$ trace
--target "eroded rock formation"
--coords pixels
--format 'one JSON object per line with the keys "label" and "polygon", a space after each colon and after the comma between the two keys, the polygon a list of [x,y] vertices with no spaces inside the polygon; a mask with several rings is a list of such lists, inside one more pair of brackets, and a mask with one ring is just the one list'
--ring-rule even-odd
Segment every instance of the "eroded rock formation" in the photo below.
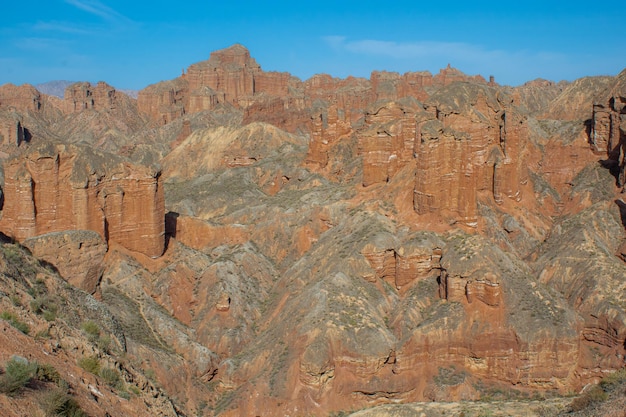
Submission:
{"label": "eroded rock formation", "polygon": [[441,266],[440,262],[444,243],[439,237],[434,234],[424,233],[406,242],[398,242],[393,235],[384,233],[376,237],[373,242],[367,244],[361,251],[368,263],[375,273],[371,275],[363,275],[369,281],[374,282],[378,279],[385,281],[399,290],[406,286],[414,284],[420,280],[439,276],[441,272]]}
{"label": "eroded rock formation", "polygon": [[11,159],[5,165],[4,203],[1,224],[3,232],[19,241],[50,232],[77,229],[94,230],[107,241],[112,240],[132,250],[154,257],[160,256],[164,249],[164,214],[163,191],[159,171],[129,163],[120,158],[96,151],[92,148],[72,145],[55,145],[50,142]]}
{"label": "eroded rock formation", "polygon": [[624,70],[601,96],[603,100],[593,105],[593,115],[590,141],[594,151],[602,154],[606,154],[609,160],[615,161],[619,168],[618,183],[620,187],[626,183],[625,174],[626,161],[625,157],[626,139],[626,73]]}
{"label": "eroded rock formation", "polygon": [[63,109],[65,113],[74,113],[89,109],[98,110],[113,110],[116,106],[119,93],[111,86],[103,82],[99,82],[94,86],[87,82],[81,82],[70,85],[66,88],[63,103]]}
{"label": "eroded rock formation", "polygon": [[519,202],[522,197],[522,187],[527,181],[525,149],[528,139],[526,117],[513,106],[513,100],[490,87],[465,83],[458,83],[440,90],[425,103],[425,110],[435,117],[420,123],[417,128],[417,138],[415,142],[415,157],[417,161],[414,194],[414,209],[420,214],[443,212],[448,213],[459,222],[473,227],[477,226],[477,197],[480,192],[488,192],[497,204],[502,204],[504,196]]}
{"label": "eroded rock formation", "polygon": [[18,146],[25,141],[30,141],[31,134],[28,129],[23,126],[22,117],[17,113],[13,111],[5,112],[0,116],[0,145],[7,145]]}
{"label": "eroded rock formation", "polygon": [[36,112],[42,109],[43,103],[43,99],[41,94],[34,86],[27,84],[16,86],[12,84],[5,84],[0,87],[0,108],[14,108],[21,111],[32,111]]}
{"label": "eroded rock formation", "polygon": [[386,102],[373,107],[365,116],[365,124],[368,128],[358,133],[360,152],[363,156],[363,186],[386,182],[402,167],[413,161],[418,113],[423,112],[418,103],[407,99],[403,102]]}
{"label": "eroded rock formation", "polygon": [[[119,325],[114,332],[130,361],[150,372],[187,415],[207,409],[229,415],[278,415],[321,414],[391,402],[470,400],[517,389],[522,396],[570,393],[623,366],[626,354],[624,273],[626,209],[610,174],[597,160],[608,158],[623,168],[623,76],[555,84],[541,79],[513,89],[448,67],[437,74],[373,72],[370,79],[317,75],[303,82],[285,73],[264,72],[244,47],[237,45],[211,54],[210,60],[191,65],[181,77],[147,87],[139,94],[139,109],[108,85],[74,84],[57,106],[68,113],[49,116],[32,108],[33,91],[2,111],[6,159],[3,216],[0,229],[19,240],[74,284],[102,298]],[[163,163],[163,172],[100,152],[96,147],[132,156],[138,161]],[[2,245],[0,270],[16,256]],[[19,139],[25,125],[36,130],[29,144]],[[590,126],[597,156],[589,149],[586,127]],[[600,97],[591,126],[591,97]],[[24,271],[40,272],[44,267],[34,261]]]}
{"label": "eroded rock formation", "polygon": [[91,294],[96,291],[104,270],[104,257],[107,251],[107,244],[97,232],[86,230],[64,230],[31,237],[24,240],[23,245],[29,249],[34,256],[45,261],[51,265],[71,284]]}

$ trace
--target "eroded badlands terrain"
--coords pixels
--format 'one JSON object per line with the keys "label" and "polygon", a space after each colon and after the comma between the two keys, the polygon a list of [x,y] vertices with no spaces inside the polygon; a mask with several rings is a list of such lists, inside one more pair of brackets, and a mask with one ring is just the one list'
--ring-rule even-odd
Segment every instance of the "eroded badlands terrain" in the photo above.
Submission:
{"label": "eroded badlands terrain", "polygon": [[[399,403],[559,397],[575,394],[626,365],[626,201],[624,197],[626,134],[626,71],[615,77],[587,77],[570,83],[535,80],[518,87],[503,86],[449,67],[436,74],[374,72],[369,79],[317,75],[303,82],[287,73],[264,72],[243,46],[234,44],[189,67],[179,78],[148,86],[134,100],[106,84],[76,83],[67,88],[63,99],[43,94],[31,86],[0,85],[0,147],[3,169],[0,270],[0,367],[12,359],[52,365],[65,382],[64,388],[88,415],[204,416],[221,415],[323,415]],[[0,394],[2,415],[45,415],[44,393],[54,389],[55,381],[35,377],[14,395]],[[99,363],[99,371],[84,365],[87,357]],[[30,327],[26,335],[13,325],[18,321]],[[120,378],[111,384],[111,371]]]}

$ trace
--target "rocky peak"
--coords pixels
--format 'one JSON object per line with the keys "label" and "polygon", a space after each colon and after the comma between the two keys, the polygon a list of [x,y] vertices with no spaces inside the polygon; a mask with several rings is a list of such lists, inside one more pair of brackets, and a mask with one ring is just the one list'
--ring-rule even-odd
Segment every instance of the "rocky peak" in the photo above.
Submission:
{"label": "rocky peak", "polygon": [[210,54],[210,59],[204,63],[208,66],[216,68],[234,68],[244,67],[256,69],[260,69],[260,65],[252,58],[251,58],[249,50],[242,45],[238,44],[235,44],[227,48],[221,50],[215,51]]}
{"label": "rocky peak", "polygon": [[434,76],[433,79],[434,83],[446,86],[458,81],[471,81],[486,84],[486,80],[482,76],[478,75],[474,76],[469,76],[465,74],[461,71],[455,68],[454,69],[449,63],[445,69],[440,69],[439,73]]}
{"label": "rocky peak", "polygon": [[0,108],[13,108],[19,111],[31,111],[36,112],[41,110],[42,106],[42,95],[35,87],[29,84],[24,84],[19,86],[9,83],[0,86]]}
{"label": "rocky peak", "polygon": [[22,142],[30,140],[31,134],[28,129],[23,126],[22,116],[13,109],[0,113],[0,146],[8,145],[12,148],[19,146]]}
{"label": "rocky peak", "polygon": [[117,93],[115,88],[102,81],[93,86],[88,82],[80,82],[72,84],[66,88],[64,98],[63,107],[64,113],[74,113],[89,109],[100,110],[114,110],[117,99]]}

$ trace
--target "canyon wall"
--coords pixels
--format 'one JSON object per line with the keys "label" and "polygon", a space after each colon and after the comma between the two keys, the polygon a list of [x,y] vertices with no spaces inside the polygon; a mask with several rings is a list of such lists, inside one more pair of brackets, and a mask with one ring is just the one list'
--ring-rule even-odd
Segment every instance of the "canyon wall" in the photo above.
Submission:
{"label": "canyon wall", "polygon": [[610,161],[614,161],[619,168],[618,183],[620,187],[625,185],[626,181],[626,106],[626,71],[622,71],[616,78],[613,84],[600,95],[601,100],[593,104],[592,124],[590,138],[590,142],[593,150],[597,153],[606,155]]}
{"label": "canyon wall", "polygon": [[27,84],[16,86],[12,84],[5,84],[0,87],[0,108],[12,108],[23,111],[32,111],[36,112],[42,109],[43,102],[42,94],[31,85]]}
{"label": "canyon wall", "polygon": [[[211,53],[209,59],[192,65],[179,78],[151,85],[140,91],[138,97],[139,110],[161,124],[169,123],[176,118],[206,110],[210,110],[221,104],[227,104],[243,110],[249,109],[246,115],[248,121],[277,121],[276,113],[293,116],[294,111],[315,107],[316,102],[323,102],[327,105],[336,105],[345,122],[354,123],[363,113],[363,109],[379,100],[394,100],[406,97],[414,97],[423,101],[435,90],[457,81],[464,81],[487,84],[481,76],[468,76],[449,66],[434,76],[428,72],[407,73],[403,75],[392,72],[373,72],[369,80],[352,77],[337,79],[325,74],[316,75],[303,82],[285,72],[264,72],[245,47],[237,44]],[[299,114],[297,123],[284,116],[277,126],[292,131],[308,124],[310,115]],[[268,100],[274,104],[268,106]]]}
{"label": "canyon wall", "polygon": [[159,257],[164,251],[164,197],[159,171],[126,162],[120,158],[100,152],[88,147],[47,143],[7,160],[5,166],[4,204],[0,226],[3,232],[19,241],[51,232],[76,229],[93,230],[107,241],[114,241],[129,249],[153,257]]}
{"label": "canyon wall", "polygon": [[30,133],[27,128],[24,127],[22,118],[16,111],[9,111],[0,115],[0,145],[8,145],[19,146],[22,142],[30,140]]}
{"label": "canyon wall", "polygon": [[428,99],[424,107],[434,118],[418,125],[418,137],[415,144],[415,154],[417,161],[417,170],[414,193],[414,208],[420,214],[450,211],[460,223],[475,227],[477,220],[477,195],[482,192],[487,192],[497,204],[502,204],[504,196],[516,201],[522,200],[522,185],[527,182],[526,164],[524,156],[528,135],[526,116],[515,107],[513,99],[488,86],[466,83],[457,83],[440,90]]}
{"label": "canyon wall", "polygon": [[87,82],[79,82],[71,85],[66,88],[63,101],[63,110],[65,114],[80,112],[84,110],[90,109],[102,111],[111,110],[115,109],[120,93],[116,92],[115,88],[103,82],[99,82],[94,86]]}

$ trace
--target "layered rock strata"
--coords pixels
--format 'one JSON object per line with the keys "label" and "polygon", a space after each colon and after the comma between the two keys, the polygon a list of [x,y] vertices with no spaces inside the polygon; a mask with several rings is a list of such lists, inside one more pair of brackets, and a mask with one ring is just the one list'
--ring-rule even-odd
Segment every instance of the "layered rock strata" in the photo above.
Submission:
{"label": "layered rock strata", "polygon": [[28,248],[34,256],[45,261],[56,268],[61,276],[71,284],[92,294],[96,291],[104,270],[104,257],[107,251],[107,244],[97,232],[85,230],[68,230],[60,232],[55,232],[28,238],[23,241],[24,246]]}
{"label": "layered rock strata", "polygon": [[379,236],[363,248],[361,252],[374,272],[374,274],[364,276],[369,282],[374,282],[378,279],[385,281],[399,290],[420,280],[440,276],[442,267],[440,263],[444,242],[434,234],[426,232],[404,243],[397,242],[394,236],[387,234]]}
{"label": "layered rock strata", "polygon": [[8,112],[0,115],[0,145],[9,145],[18,146],[22,143],[30,140],[31,134],[29,130],[23,126],[22,117],[17,113],[13,111]]}
{"label": "layered rock strata", "polygon": [[483,191],[488,192],[497,204],[502,204],[504,196],[519,202],[522,198],[522,187],[527,181],[525,149],[528,138],[526,116],[515,108],[512,98],[497,92],[491,87],[465,83],[458,83],[440,90],[425,103],[424,109],[435,117],[418,123],[414,151],[417,165],[414,192],[414,209],[419,214],[424,214],[441,212],[448,213],[458,222],[475,227],[477,223],[477,195]]}
{"label": "layered rock strata", "polygon": [[111,86],[103,82],[99,82],[94,86],[87,82],[80,82],[68,86],[65,91],[63,103],[63,109],[65,113],[74,113],[89,109],[104,111],[115,109],[119,93]]}
{"label": "layered rock strata", "polygon": [[94,230],[107,241],[112,240],[131,250],[153,257],[161,256],[164,248],[164,202],[160,171],[132,164],[112,155],[101,153],[90,148],[71,145],[56,145],[49,143],[38,147],[28,153],[11,158],[5,165],[4,203],[2,219],[0,223],[3,232],[19,241],[49,232],[77,229]]}
{"label": "layered rock strata", "polygon": [[593,105],[592,126],[590,138],[592,149],[596,152],[602,154],[606,154],[609,160],[614,161],[619,166],[618,185],[623,186],[626,181],[626,161],[625,157],[626,151],[626,71],[622,71],[618,76],[614,82],[602,95],[602,100]]}
{"label": "layered rock strata", "polygon": [[417,102],[409,100],[401,102],[388,102],[375,106],[366,113],[365,118],[366,129],[358,132],[359,143],[359,151],[363,156],[363,177],[362,182],[363,186],[386,182],[402,167],[413,161],[413,156],[417,122],[416,115],[422,110]]}
{"label": "layered rock strata", "polygon": [[[336,105],[346,123],[356,122],[363,113],[364,109],[378,100],[395,100],[405,97],[413,97],[424,100],[435,90],[457,81],[468,81],[487,84],[482,76],[468,76],[449,66],[433,76],[429,71],[401,74],[390,72],[373,72],[369,80],[351,77],[344,80],[336,79],[323,73],[303,82],[287,73],[263,71],[260,66],[245,47],[237,44],[211,53],[209,60],[193,64],[179,78],[151,85],[139,92],[138,99],[139,110],[149,115],[155,121],[164,124],[184,115],[213,109],[224,104],[247,110],[246,119],[254,121],[278,121],[278,126],[294,131],[307,125],[309,121],[306,112],[297,112],[315,107],[315,103],[323,102],[327,105]],[[291,120],[295,114],[297,121]],[[276,117],[277,114],[289,117]]]}
{"label": "layered rock strata", "polygon": [[22,111],[31,111],[36,112],[40,111],[43,105],[43,98],[40,92],[34,87],[32,85],[26,84],[20,86],[16,86],[12,84],[5,84],[0,87],[0,108],[13,108]]}

